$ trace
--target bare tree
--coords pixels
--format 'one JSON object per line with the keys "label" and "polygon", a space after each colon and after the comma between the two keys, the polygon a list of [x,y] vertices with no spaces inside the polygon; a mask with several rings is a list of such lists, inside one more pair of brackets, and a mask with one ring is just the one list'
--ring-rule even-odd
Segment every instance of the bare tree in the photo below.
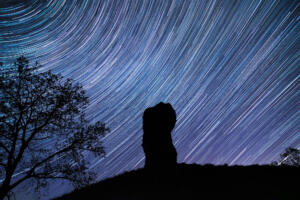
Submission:
{"label": "bare tree", "polygon": [[[88,99],[85,92],[80,84],[76,84],[70,79],[64,80],[62,76],[54,74],[50,71],[42,73],[37,73],[38,64],[30,67],[28,60],[24,57],[19,57],[15,63],[14,67],[10,69],[1,71],[0,82],[0,181],[0,199],[7,197],[15,187],[29,179],[33,180],[38,188],[46,185],[49,179],[62,179],[71,181],[77,187],[87,184],[94,178],[94,174],[87,171],[88,163],[84,155],[86,152],[92,152],[97,156],[103,156],[105,153],[100,139],[109,131],[104,124],[98,121],[94,124],[89,124],[85,117],[85,110],[88,104]],[[18,173],[18,176],[13,176]]]}
{"label": "bare tree", "polygon": [[286,148],[284,153],[280,154],[281,159],[279,163],[278,161],[278,165],[285,165],[296,166],[300,166],[300,151],[297,149],[291,147],[287,147],[289,148]]}

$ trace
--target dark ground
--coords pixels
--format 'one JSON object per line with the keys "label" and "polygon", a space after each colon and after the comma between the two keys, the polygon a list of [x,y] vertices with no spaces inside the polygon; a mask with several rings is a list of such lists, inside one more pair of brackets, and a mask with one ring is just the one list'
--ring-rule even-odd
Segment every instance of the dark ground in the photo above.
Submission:
{"label": "dark ground", "polygon": [[281,166],[269,166],[265,165],[261,166],[256,165],[248,166],[231,166],[197,165],[179,164],[174,168],[163,172],[160,170],[153,172],[148,172],[144,169],[128,172],[102,181],[58,198],[59,200],[72,199],[72,200],[93,199],[126,200],[132,199],[136,200],[151,199],[245,199],[283,200],[300,200],[300,178],[299,167]]}

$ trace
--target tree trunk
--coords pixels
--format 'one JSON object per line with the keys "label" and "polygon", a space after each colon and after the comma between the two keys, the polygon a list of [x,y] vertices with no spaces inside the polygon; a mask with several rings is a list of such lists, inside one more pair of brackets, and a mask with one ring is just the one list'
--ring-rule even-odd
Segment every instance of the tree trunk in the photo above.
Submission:
{"label": "tree trunk", "polygon": [[10,184],[12,176],[12,173],[8,172],[6,175],[5,179],[2,184],[0,188],[0,200],[3,200],[8,194],[11,188],[10,189]]}
{"label": "tree trunk", "polygon": [[0,189],[0,200],[2,200],[6,197],[9,192],[9,187],[2,185]]}

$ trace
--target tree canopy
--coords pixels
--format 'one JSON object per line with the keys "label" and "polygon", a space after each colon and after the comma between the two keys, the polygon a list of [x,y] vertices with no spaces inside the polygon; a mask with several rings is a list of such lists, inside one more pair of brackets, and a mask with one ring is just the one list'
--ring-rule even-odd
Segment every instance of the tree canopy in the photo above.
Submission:
{"label": "tree canopy", "polygon": [[[40,73],[36,70],[40,67],[37,63],[31,67],[28,60],[24,57],[19,57],[15,63],[13,68],[1,71],[0,80],[0,182],[0,200],[9,195],[13,188],[29,179],[35,182],[37,188],[46,185],[48,179],[63,179],[71,181],[77,187],[88,184],[94,178],[94,174],[87,171],[88,163],[84,155],[88,152],[92,152],[97,156],[103,156],[105,152],[100,139],[110,130],[101,121],[91,124],[86,120],[85,111],[89,103],[85,91],[82,86],[70,79],[65,79],[61,75],[52,73],[51,71]],[[20,175],[13,177],[18,172]]]}
{"label": "tree canopy", "polygon": [[299,166],[300,166],[300,151],[297,149],[290,147],[289,147],[285,149],[285,152],[280,155],[281,159],[279,163],[281,165]]}

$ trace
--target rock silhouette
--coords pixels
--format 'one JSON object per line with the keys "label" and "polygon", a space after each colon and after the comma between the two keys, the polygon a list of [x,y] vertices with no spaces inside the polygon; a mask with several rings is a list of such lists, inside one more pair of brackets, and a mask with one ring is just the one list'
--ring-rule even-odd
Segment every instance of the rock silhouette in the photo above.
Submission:
{"label": "rock silhouette", "polygon": [[143,118],[143,129],[144,133],[142,146],[146,157],[145,162],[145,169],[167,169],[173,167],[177,164],[177,153],[175,148],[172,142],[171,132],[175,126],[176,120],[176,113],[170,104],[166,104],[161,102],[155,106],[148,108],[144,111]]}
{"label": "rock silhouette", "polygon": [[176,123],[176,113],[170,104],[160,103],[152,107],[148,108],[144,111],[143,118],[143,140],[142,145],[146,158],[144,168],[124,173],[104,180],[89,186],[65,195],[55,200],[71,200],[91,199],[128,200],[176,199],[234,199],[238,200],[243,199],[251,200],[256,199],[270,200],[279,199],[299,199],[298,185],[293,183],[294,180],[299,180],[299,167],[293,166],[270,166],[266,165],[236,166],[230,166],[226,165],[220,166],[177,163],[177,153],[172,141],[171,133]]}

